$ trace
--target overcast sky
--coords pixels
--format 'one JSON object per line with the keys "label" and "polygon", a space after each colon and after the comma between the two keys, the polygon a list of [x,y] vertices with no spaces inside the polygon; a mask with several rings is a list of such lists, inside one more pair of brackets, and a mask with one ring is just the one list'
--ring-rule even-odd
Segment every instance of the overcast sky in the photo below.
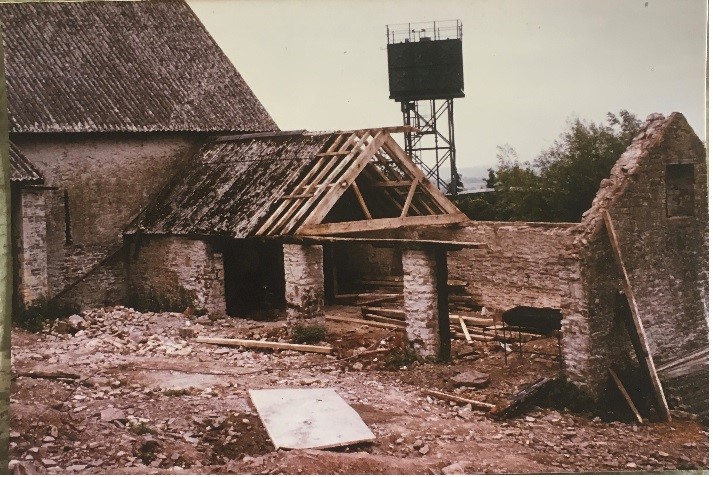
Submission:
{"label": "overcast sky", "polygon": [[455,127],[458,167],[495,166],[496,145],[510,143],[524,160],[532,158],[551,144],[565,128],[567,119],[577,116],[603,123],[607,112],[627,109],[643,119],[651,112],[682,112],[700,137],[704,138],[705,108],[705,54],[707,1],[703,0],[477,0],[423,1],[418,0],[187,0],[193,9],[282,129],[334,130],[402,124],[399,104],[389,99],[385,25],[408,22],[459,19],[463,22],[465,98],[455,100]]}

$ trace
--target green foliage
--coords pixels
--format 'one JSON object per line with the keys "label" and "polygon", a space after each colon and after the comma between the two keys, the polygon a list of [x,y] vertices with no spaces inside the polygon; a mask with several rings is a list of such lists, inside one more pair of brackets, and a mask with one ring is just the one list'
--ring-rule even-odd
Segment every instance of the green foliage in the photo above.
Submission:
{"label": "green foliage", "polygon": [[132,424],[129,430],[135,434],[140,435],[150,434],[154,435],[159,434],[157,430],[149,426],[143,422]]}
{"label": "green foliage", "polygon": [[397,370],[403,366],[407,366],[419,360],[419,358],[414,349],[409,344],[404,344],[403,346],[392,348],[387,355],[385,359],[385,365],[388,369]]}
{"label": "green foliage", "polygon": [[640,129],[641,121],[626,110],[621,110],[618,116],[611,113],[607,114],[607,124],[597,124],[577,118],[569,122],[568,128],[554,143],[531,162],[521,162],[513,148],[509,145],[497,146],[498,170],[490,170],[486,185],[495,189],[494,199],[481,201],[476,204],[466,204],[462,210],[473,219],[486,220],[510,220],[579,222],[583,212],[589,208],[602,180],[609,176],[612,167],[631,142]]}
{"label": "green foliage", "polygon": [[325,340],[326,336],[326,330],[324,326],[318,325],[298,325],[292,329],[292,342],[296,344],[311,344],[320,342]]}
{"label": "green foliage", "polygon": [[462,181],[462,175],[458,173],[457,175],[457,179],[455,184],[453,184],[453,181],[449,181],[446,187],[447,194],[452,195],[459,193],[464,189],[464,185]]}

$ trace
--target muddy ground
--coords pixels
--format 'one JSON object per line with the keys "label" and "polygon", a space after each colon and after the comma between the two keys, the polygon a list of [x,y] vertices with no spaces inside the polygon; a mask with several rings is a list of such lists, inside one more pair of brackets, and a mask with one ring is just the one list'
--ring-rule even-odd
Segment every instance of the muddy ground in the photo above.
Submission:
{"label": "muddy ground", "polygon": [[[425,397],[423,389],[438,390],[492,403],[501,402],[526,385],[558,371],[558,362],[526,353],[535,350],[557,350],[552,338],[528,342],[523,353],[510,353],[506,365],[502,349],[492,343],[454,343],[454,361],[450,364],[409,363],[408,356],[398,352],[402,332],[329,321],[326,341],[336,349],[332,355],[259,351],[200,344],[180,330],[189,322],[201,336],[278,339],[285,336],[284,322],[259,322],[229,318],[214,320],[175,313],[142,313],[119,307],[84,312],[73,328],[62,323],[36,334],[18,329],[13,330],[13,393],[11,399],[11,467],[15,473],[120,473],[372,474],[608,472],[649,472],[708,469],[708,428],[683,415],[669,423],[612,421],[564,407],[535,407],[517,417],[499,421],[465,406]],[[329,386],[354,407],[376,436],[376,442],[325,451],[275,451],[249,399],[247,389]],[[490,384],[484,389],[457,388],[450,378],[467,369],[490,374]],[[328,313],[357,317],[357,308],[333,307]],[[35,372],[64,373],[65,378],[39,378]]]}

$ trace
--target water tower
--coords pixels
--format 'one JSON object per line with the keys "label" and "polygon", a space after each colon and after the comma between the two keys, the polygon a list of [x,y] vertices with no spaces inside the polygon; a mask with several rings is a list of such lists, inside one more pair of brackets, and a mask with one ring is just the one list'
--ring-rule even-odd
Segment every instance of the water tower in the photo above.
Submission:
{"label": "water tower", "polygon": [[[454,137],[453,110],[453,99],[464,97],[464,84],[462,46],[462,24],[460,20],[387,25],[387,46],[390,98],[401,103],[404,124],[420,129],[421,133],[405,132],[404,137],[406,151],[439,188],[455,196],[458,178]],[[440,168],[445,164],[450,165],[450,178],[442,178]],[[449,183],[454,185],[448,188]]]}

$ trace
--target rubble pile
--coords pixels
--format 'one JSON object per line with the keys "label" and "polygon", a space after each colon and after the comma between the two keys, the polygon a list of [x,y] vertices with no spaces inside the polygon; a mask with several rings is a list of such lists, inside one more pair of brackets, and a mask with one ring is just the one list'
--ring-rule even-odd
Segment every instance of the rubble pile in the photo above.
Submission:
{"label": "rubble pile", "polygon": [[[497,421],[472,406],[424,396],[423,389],[439,389],[457,395],[480,396],[487,401],[504,390],[503,384],[531,379],[533,362],[514,356],[505,367],[501,353],[485,353],[479,358],[457,359],[450,365],[411,362],[394,370],[353,368],[352,351],[345,357],[289,351],[259,351],[199,344],[192,335],[275,340],[285,323],[263,323],[229,318],[214,320],[175,313],[140,313],[126,307],[92,310],[54,323],[43,333],[33,334],[17,329],[13,331],[13,387],[11,401],[11,467],[14,473],[248,473],[252,474],[301,473],[315,474],[395,472],[416,473],[523,473],[609,471],[652,471],[708,468],[707,430],[691,419],[637,426],[628,423],[608,422],[562,410],[535,409],[520,417]],[[324,451],[293,451],[275,450],[248,396],[248,389],[294,388],[332,387],[359,415],[376,436],[376,442]],[[389,331],[331,322],[328,332],[329,344],[352,342],[382,346]],[[364,359],[383,360],[383,354],[371,354]]]}

